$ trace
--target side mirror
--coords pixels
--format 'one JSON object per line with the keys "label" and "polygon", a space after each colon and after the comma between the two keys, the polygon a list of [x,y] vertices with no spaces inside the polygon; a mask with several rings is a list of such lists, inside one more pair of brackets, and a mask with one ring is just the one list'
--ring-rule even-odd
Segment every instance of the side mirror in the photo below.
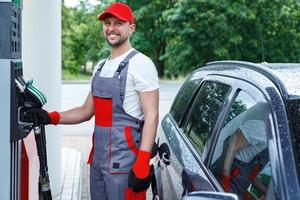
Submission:
{"label": "side mirror", "polygon": [[238,196],[236,194],[230,193],[221,192],[203,191],[194,191],[196,192],[192,192],[183,197],[183,200],[238,200]]}

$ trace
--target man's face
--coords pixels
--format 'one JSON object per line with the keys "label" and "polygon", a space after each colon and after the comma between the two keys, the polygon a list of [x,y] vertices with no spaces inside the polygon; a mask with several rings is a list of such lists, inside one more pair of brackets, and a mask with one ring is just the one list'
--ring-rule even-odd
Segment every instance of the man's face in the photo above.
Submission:
{"label": "man's face", "polygon": [[113,47],[118,47],[128,40],[129,36],[133,33],[135,27],[134,24],[130,24],[129,22],[122,21],[117,18],[113,16],[109,16],[104,20],[103,25],[103,33],[109,45]]}

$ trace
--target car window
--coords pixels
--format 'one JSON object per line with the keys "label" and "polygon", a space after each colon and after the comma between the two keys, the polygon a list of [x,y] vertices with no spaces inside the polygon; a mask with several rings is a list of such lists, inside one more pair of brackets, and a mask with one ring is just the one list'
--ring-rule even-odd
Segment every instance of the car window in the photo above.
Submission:
{"label": "car window", "polygon": [[271,178],[271,174],[267,138],[267,126],[266,126],[270,112],[270,108],[268,103],[264,101],[256,101],[249,95],[241,90],[233,102],[229,111],[224,121],[223,127],[220,132],[214,150],[210,169],[225,191],[235,193],[242,199],[252,198],[249,199],[257,199],[261,198],[267,194],[267,189]]}
{"label": "car window", "polygon": [[187,137],[199,152],[202,153],[205,145],[209,137],[211,130],[213,130],[213,127],[219,113],[224,100],[225,100],[227,95],[230,90],[230,86],[223,84],[214,82],[210,82],[206,81],[202,87],[196,99],[189,118],[187,121],[185,131],[184,131]]}
{"label": "car window", "polygon": [[171,108],[170,113],[171,115],[175,120],[179,125],[182,115],[184,115],[184,113],[193,95],[197,89],[199,85],[199,80],[190,80],[192,81],[187,81],[182,87],[178,93],[178,94]]}

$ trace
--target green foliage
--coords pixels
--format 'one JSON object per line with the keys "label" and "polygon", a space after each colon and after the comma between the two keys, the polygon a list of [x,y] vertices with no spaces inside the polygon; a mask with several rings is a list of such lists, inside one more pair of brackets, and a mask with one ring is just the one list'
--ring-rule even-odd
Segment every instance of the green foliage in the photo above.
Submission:
{"label": "green foliage", "polygon": [[62,65],[63,69],[68,71],[72,74],[76,75],[84,71],[86,63],[90,61],[90,62],[95,63],[99,61],[103,57],[108,55],[108,49],[102,36],[102,26],[97,17],[102,9],[100,3],[98,7],[93,7],[89,5],[87,1],[81,1],[79,6],[75,8],[68,8],[62,4]]}
{"label": "green foliage", "polygon": [[127,0],[126,3],[128,3],[134,12],[136,20],[136,33],[133,35],[132,42],[135,48],[152,58],[157,67],[158,71],[160,77],[164,76],[165,65],[165,61],[161,56],[165,55],[166,43],[166,36],[164,33],[167,23],[163,17],[164,11],[170,9],[174,5],[176,1],[172,0],[165,1],[157,0],[145,0],[137,1]]}
{"label": "green foliage", "polygon": [[300,15],[299,2],[295,0],[284,1],[282,0],[273,1],[263,0],[252,1],[242,0],[197,0],[193,1],[181,0],[176,3],[174,7],[164,12],[165,19],[168,23],[165,33],[167,34],[167,45],[166,52],[163,56],[170,71],[173,70],[177,73],[187,73],[198,66],[210,61],[217,60],[242,60],[256,62],[261,62],[263,56],[266,61],[271,62],[299,62],[300,41],[299,32],[300,25],[298,20]]}
{"label": "green foliage", "polygon": [[[177,77],[188,73],[199,66],[203,66],[207,62],[217,60],[241,60],[253,62],[260,62],[264,60],[268,62],[300,62],[300,2],[296,0],[257,0],[253,1],[245,0],[144,0],[135,1],[124,0],[123,2],[128,3],[134,12],[136,20],[136,30],[131,40],[135,48],[152,58],[158,70],[160,77]],[[96,17],[114,0],[99,1],[99,6],[92,6],[85,0],[76,8],[67,8],[62,5],[62,43],[63,69],[75,74],[81,72],[84,65],[89,61],[95,63],[102,58],[108,56],[109,49],[103,37],[101,24]]]}
{"label": "green foliage", "polygon": [[90,73],[80,73],[76,74],[69,72],[71,71],[66,70],[62,70],[62,80],[66,80],[70,81],[75,80],[83,80],[87,81],[91,80],[91,78],[92,74]]}

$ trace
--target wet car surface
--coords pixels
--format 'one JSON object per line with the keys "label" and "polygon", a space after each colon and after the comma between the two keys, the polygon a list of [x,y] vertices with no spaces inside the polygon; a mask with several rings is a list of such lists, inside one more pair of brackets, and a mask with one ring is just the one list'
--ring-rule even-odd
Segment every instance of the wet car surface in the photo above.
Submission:
{"label": "wet car surface", "polygon": [[209,63],[203,67],[191,73],[179,91],[168,114],[162,119],[157,141],[160,150],[155,165],[155,174],[152,186],[155,199],[181,199],[191,192],[200,191],[218,192],[226,198],[226,194],[235,194],[240,199],[300,199],[299,176],[300,166],[299,161],[300,145],[300,64],[258,64],[234,61],[222,61]]}

